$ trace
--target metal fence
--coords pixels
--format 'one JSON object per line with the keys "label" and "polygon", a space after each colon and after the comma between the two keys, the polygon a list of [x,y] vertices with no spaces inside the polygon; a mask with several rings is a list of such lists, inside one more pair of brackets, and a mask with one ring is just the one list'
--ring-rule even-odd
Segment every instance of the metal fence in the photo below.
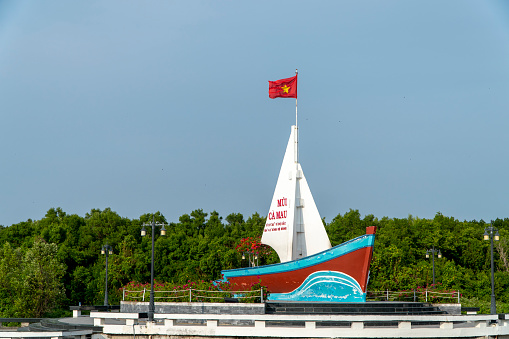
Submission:
{"label": "metal fence", "polygon": [[368,291],[367,294],[366,299],[370,301],[406,301],[421,302],[444,303],[460,303],[460,298],[461,296],[460,291],[450,291],[448,292],[431,290],[425,289],[426,290],[418,289],[420,290],[396,291]]}
{"label": "metal fence", "polygon": [[[242,302],[264,302],[264,292],[263,288],[257,290],[247,291],[217,291],[193,289],[189,289],[164,291],[154,291],[154,300],[162,301],[185,302],[220,302],[225,300],[225,298],[235,298]],[[366,298],[367,301],[406,301],[421,302],[444,303],[460,303],[460,299],[461,295],[459,291],[452,291],[446,292],[424,289],[426,290],[390,291],[367,291]],[[129,290],[123,289],[122,301],[144,301],[148,300],[150,293],[150,289],[145,288],[142,290]]]}
{"label": "metal fence", "polygon": [[[244,291],[219,291],[191,289],[164,291],[154,291],[154,300],[158,299],[160,301],[189,302],[201,302],[205,301],[212,302],[223,301],[228,298],[234,298],[244,302],[264,302],[264,292],[263,288],[258,290]],[[123,289],[123,295],[122,300],[143,301],[148,300],[150,293],[150,289],[145,288],[142,290],[129,290]]]}

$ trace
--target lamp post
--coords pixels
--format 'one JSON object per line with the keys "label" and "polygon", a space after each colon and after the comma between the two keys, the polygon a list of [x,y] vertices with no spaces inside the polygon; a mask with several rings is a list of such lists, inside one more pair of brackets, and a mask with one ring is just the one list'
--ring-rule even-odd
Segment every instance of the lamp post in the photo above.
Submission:
{"label": "lamp post", "polygon": [[101,250],[101,254],[106,256],[105,264],[106,268],[105,281],[105,289],[104,306],[108,306],[108,256],[112,254],[113,254],[113,248],[109,245],[107,244],[102,246]]}
{"label": "lamp post", "polygon": [[258,262],[259,256],[258,258],[258,253],[254,253],[248,252],[243,252],[242,256],[242,260],[245,260],[246,258],[246,253],[247,253],[248,257],[247,256],[249,267],[253,267],[258,266],[259,260]]}
{"label": "lamp post", "polygon": [[432,264],[433,270],[432,269],[433,284],[433,288],[435,285],[435,253],[437,253],[439,259],[440,258],[442,257],[440,250],[436,250],[433,244],[432,248],[426,251],[426,258],[429,258],[429,255],[432,254]]}
{"label": "lamp post", "polygon": [[485,227],[484,234],[484,240],[490,240],[491,254],[491,302],[490,313],[492,314],[496,314],[496,305],[494,282],[494,265],[493,246],[494,248],[493,241],[497,241],[499,240],[499,236],[498,229],[494,227],[490,224],[490,226]]}
{"label": "lamp post", "polygon": [[142,237],[146,235],[146,231],[145,226],[151,226],[152,230],[151,258],[151,276],[150,280],[151,286],[149,306],[148,317],[148,321],[153,322],[154,320],[155,307],[154,302],[154,247],[155,239],[154,241],[155,230],[155,226],[162,226],[161,231],[161,235],[164,236],[166,235],[165,223],[156,223],[153,215],[152,223],[144,223],[141,232]]}

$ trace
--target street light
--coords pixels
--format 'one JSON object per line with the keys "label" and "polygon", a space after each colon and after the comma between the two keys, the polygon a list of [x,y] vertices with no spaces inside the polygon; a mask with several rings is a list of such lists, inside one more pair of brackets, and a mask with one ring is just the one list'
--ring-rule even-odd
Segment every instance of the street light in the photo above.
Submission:
{"label": "street light", "polygon": [[437,253],[437,251],[434,246],[430,249],[426,251],[426,258],[428,259],[430,254],[432,254],[432,259],[433,275],[432,273],[433,279],[433,288],[435,285],[435,253],[439,254],[438,255],[438,258],[442,258],[442,255],[439,249]]}
{"label": "street light", "polygon": [[105,265],[106,265],[105,285],[105,289],[104,306],[108,306],[108,256],[112,254],[113,254],[113,249],[110,245],[106,244],[107,245],[103,245],[101,249],[101,254],[106,256],[106,261]]}
{"label": "street light", "polygon": [[491,244],[491,300],[491,309],[490,307],[491,314],[496,314],[496,306],[494,282],[494,266],[493,245],[493,241],[499,241],[499,236],[498,229],[494,227],[490,224],[490,226],[485,227],[484,234],[484,240],[490,240]]}
{"label": "street light", "polygon": [[156,223],[153,215],[152,223],[144,223],[141,232],[141,236],[146,236],[146,231],[145,226],[151,226],[152,230],[152,236],[151,259],[151,282],[150,280],[151,285],[150,298],[149,304],[148,319],[152,323],[154,319],[155,308],[154,301],[154,242],[155,226],[162,226],[161,231],[161,235],[164,236],[166,235],[165,223]]}
{"label": "street light", "polygon": [[253,267],[258,266],[259,260],[258,253],[254,253],[248,252],[243,252],[242,256],[242,260],[245,260],[246,258],[246,253],[247,253],[248,257],[247,256],[248,260],[249,267]]}

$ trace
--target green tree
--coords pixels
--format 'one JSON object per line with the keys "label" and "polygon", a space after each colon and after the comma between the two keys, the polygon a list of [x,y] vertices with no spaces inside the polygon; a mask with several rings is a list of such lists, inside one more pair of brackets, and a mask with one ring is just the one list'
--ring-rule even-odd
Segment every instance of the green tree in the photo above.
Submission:
{"label": "green tree", "polygon": [[16,312],[19,316],[28,317],[41,317],[58,305],[64,296],[64,288],[62,278],[65,272],[65,265],[60,262],[57,257],[57,253],[58,249],[56,244],[49,244],[41,239],[37,239],[29,250],[25,253],[21,262],[21,270],[17,290],[18,294],[15,303]]}
{"label": "green tree", "polygon": [[3,246],[0,251],[0,314],[4,317],[15,317],[15,311],[13,307],[17,293],[16,295],[16,289],[19,283],[21,263],[22,259],[21,250],[12,248],[11,244],[7,242]]}

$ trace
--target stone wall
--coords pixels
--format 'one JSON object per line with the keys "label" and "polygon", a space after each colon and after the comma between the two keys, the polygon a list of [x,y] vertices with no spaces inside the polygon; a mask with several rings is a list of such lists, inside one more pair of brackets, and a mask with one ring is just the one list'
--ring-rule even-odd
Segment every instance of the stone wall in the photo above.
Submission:
{"label": "stone wall", "polygon": [[[265,314],[265,304],[222,303],[201,303],[195,302],[191,303],[179,302],[155,302],[155,313],[172,314],[231,314],[235,315],[242,314]],[[120,312],[125,313],[144,313],[148,312],[148,308],[149,302],[120,301]]]}
{"label": "stone wall", "polygon": [[443,311],[447,312],[447,314],[454,315],[461,315],[461,304],[432,304],[433,306],[438,308]]}

